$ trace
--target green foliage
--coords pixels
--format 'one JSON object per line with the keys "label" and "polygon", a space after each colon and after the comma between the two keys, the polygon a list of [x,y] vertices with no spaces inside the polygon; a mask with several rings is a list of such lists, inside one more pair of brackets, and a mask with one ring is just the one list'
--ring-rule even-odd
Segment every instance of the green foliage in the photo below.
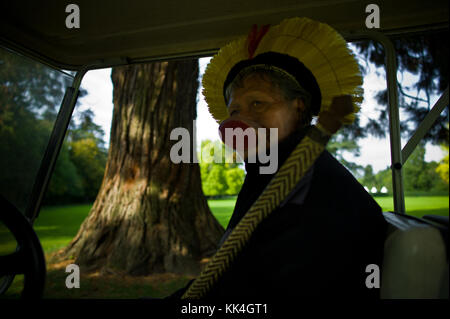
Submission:
{"label": "green foliage", "polygon": [[19,210],[24,211],[34,183],[35,178],[48,142],[56,115],[64,94],[64,89],[71,79],[61,73],[8,51],[0,49],[0,182],[0,193],[15,205]]}
{"label": "green foliage", "polygon": [[405,191],[440,191],[448,189],[448,185],[445,184],[436,171],[438,164],[435,162],[425,162],[425,149],[423,145],[419,145],[410,156],[404,166],[403,171]]}
{"label": "green foliage", "polygon": [[[439,175],[437,171],[439,164],[433,161],[429,162],[425,162],[425,149],[423,145],[419,145],[410,156],[403,167],[403,182],[405,194],[423,194],[432,193],[439,194],[448,192],[448,182],[446,183]],[[380,171],[376,174],[373,173],[373,168],[369,165],[364,168],[364,177],[358,180],[361,184],[369,188],[376,187],[379,191],[383,186],[387,188],[389,193],[392,193],[392,173],[390,168]]]}
{"label": "green foliage", "polygon": [[[200,168],[202,183],[202,187],[203,191],[206,196],[214,196],[235,195],[241,190],[245,175],[244,171],[238,167],[238,163],[226,163],[225,159],[226,157],[225,148],[224,144],[219,141],[214,141],[206,140],[201,142],[201,153],[198,157],[200,160]],[[235,154],[232,154],[233,158],[236,159]]]}
{"label": "green foliage", "polygon": [[227,186],[225,176],[225,170],[223,166],[219,165],[212,165],[212,166],[208,173],[206,178],[202,184],[203,191],[206,196],[214,196],[225,195],[227,190]]}
{"label": "green foliage", "polygon": [[[430,102],[433,95],[440,95],[448,85],[448,77],[449,33],[448,28],[441,31],[410,35],[406,37],[396,37],[392,39],[397,56],[398,71],[406,77],[407,74],[416,76],[417,80],[412,85],[398,84],[399,94],[399,105],[406,118],[401,122],[401,131],[405,136],[411,136],[425,117],[432,106]],[[448,120],[449,109],[445,108],[423,139],[427,142],[448,144],[449,138]],[[374,41],[355,42],[356,47],[366,61],[374,63],[378,67],[384,67],[385,59],[385,53],[382,44]],[[379,114],[378,119],[370,119],[365,128],[372,135],[383,137],[388,131],[388,107],[378,108]],[[376,96],[377,101],[380,105],[387,106],[387,90],[382,90]]]}
{"label": "green foliage", "polygon": [[[60,154],[57,161],[56,167],[51,179],[45,202],[46,204],[84,202],[90,202],[94,201],[102,182],[107,159],[107,150],[103,147],[104,143],[103,138],[104,133],[100,126],[96,125],[93,121],[94,113],[89,109],[75,115],[72,120]],[[56,169],[59,167],[64,167],[67,169]]]}
{"label": "green foliage", "polygon": [[370,189],[375,186],[376,188],[377,184],[377,180],[373,172],[373,168],[371,165],[367,165],[364,169],[364,174],[362,178],[361,180],[360,178],[360,183]]}
{"label": "green foliage", "polygon": [[[45,151],[66,89],[71,83],[71,78],[57,71],[8,51],[0,49],[0,193],[15,205],[21,212],[26,209],[28,200]],[[103,132],[100,127],[93,122],[93,112],[89,110],[77,113],[70,125],[67,137],[61,149],[46,195],[44,203],[66,203],[83,200],[92,201],[101,182],[106,161],[106,150],[104,149]],[[78,96],[83,97],[87,92],[81,89]]]}
{"label": "green foliage", "polygon": [[387,169],[378,172],[375,176],[375,185],[374,185],[379,191],[382,187],[386,187],[388,193],[392,193],[392,172],[390,168],[385,168]]}
{"label": "green foliage", "polygon": [[443,145],[442,148],[446,153],[447,155],[441,160],[439,164],[436,168],[436,171],[444,182],[448,185],[449,185],[449,146]]}
{"label": "green foliage", "polygon": [[241,169],[236,167],[234,168],[230,168],[225,171],[225,177],[227,186],[228,184],[228,189],[226,190],[226,194],[230,195],[234,195],[238,194],[242,186],[243,180],[244,182],[245,175],[244,171]]}
{"label": "green foliage", "polygon": [[89,200],[94,200],[100,187],[103,178],[107,155],[97,144],[95,138],[85,138],[80,140],[70,143],[71,149],[70,153],[72,161],[76,167],[78,173],[81,177],[86,199]]}
{"label": "green foliage", "polygon": [[84,197],[84,191],[82,181],[78,174],[77,169],[70,157],[70,152],[67,143],[64,143],[61,149],[47,192],[46,202],[52,202],[54,203],[71,201],[74,202],[78,199]]}

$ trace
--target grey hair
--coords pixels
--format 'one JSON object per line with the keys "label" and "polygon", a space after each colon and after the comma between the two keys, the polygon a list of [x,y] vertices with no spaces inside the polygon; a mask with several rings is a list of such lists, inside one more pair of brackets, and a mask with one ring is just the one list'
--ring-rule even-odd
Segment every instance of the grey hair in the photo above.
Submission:
{"label": "grey hair", "polygon": [[302,114],[300,125],[303,126],[308,125],[312,122],[311,99],[311,94],[303,89],[290,75],[285,72],[281,72],[276,69],[269,66],[270,67],[260,67],[256,68],[252,67],[246,68],[241,71],[225,89],[225,101],[227,105],[233,91],[237,88],[242,88],[244,85],[244,81],[247,77],[255,75],[265,80],[269,80],[271,84],[279,89],[286,100],[289,101],[299,98],[305,103],[305,110]]}

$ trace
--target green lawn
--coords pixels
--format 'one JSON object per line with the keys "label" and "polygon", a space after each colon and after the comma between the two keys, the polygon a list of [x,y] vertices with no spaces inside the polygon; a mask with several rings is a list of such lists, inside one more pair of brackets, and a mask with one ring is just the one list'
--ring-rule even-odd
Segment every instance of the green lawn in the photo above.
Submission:
{"label": "green lawn", "polygon": [[[415,197],[411,196],[407,196],[405,199],[405,203],[406,213],[418,217],[422,217],[425,215],[436,215],[449,216],[449,196],[420,196]],[[392,197],[375,197],[375,199],[384,211],[393,211],[393,201]]]}
{"label": "green lawn", "polygon": [[[34,227],[41,241],[43,248],[46,253],[50,253],[67,245],[76,234],[80,225],[87,215],[92,205],[73,205],[67,206],[44,207],[36,221]],[[449,216],[449,196],[428,196],[426,197],[406,197],[405,201],[407,213],[419,217],[430,214]],[[214,215],[225,229],[232,214],[236,198],[231,199],[209,200],[208,203]],[[14,242],[8,231],[0,227],[0,252],[11,251],[15,248]],[[393,210],[393,202],[392,197],[374,197],[384,211],[389,211]]]}
{"label": "green lawn", "polygon": [[[85,289],[76,289],[68,290],[64,285],[65,279],[67,275],[64,270],[64,265],[56,266],[52,265],[48,270],[45,296],[52,298],[137,298],[141,296],[162,297],[183,286],[190,278],[182,276],[176,276],[168,275],[139,278],[129,278],[125,279],[112,276],[82,276],[81,280]],[[76,234],[80,225],[88,214],[92,205],[70,205],[72,206],[44,207],[35,223],[34,227],[41,241],[44,250],[47,256],[51,253],[67,245]],[[419,217],[429,214],[449,216],[449,196],[428,196],[426,197],[405,197],[407,213]],[[209,200],[208,203],[212,212],[222,226],[226,228],[234,207],[236,198],[219,200]],[[15,242],[7,230],[0,225],[0,256],[15,250]],[[23,276],[18,276],[13,285],[7,293],[7,297],[17,297],[23,286]],[[393,204],[392,197],[374,197],[384,211],[393,210]],[[123,290],[124,283],[128,288]]]}
{"label": "green lawn", "polygon": [[[406,213],[418,217],[422,217],[425,215],[436,215],[449,216],[449,196],[428,196],[414,197],[405,197]],[[224,228],[226,227],[233,211],[234,206],[236,199],[227,199],[225,200],[209,200],[208,203],[213,213]],[[384,212],[389,211],[393,211],[393,197],[373,197],[381,207]]]}
{"label": "green lawn", "polygon": [[[50,253],[63,247],[69,243],[71,239],[75,236],[82,222],[88,214],[92,205],[72,205],[68,206],[62,206],[46,207],[42,208],[39,217],[35,220],[34,228],[41,242],[43,249],[46,253]],[[14,239],[7,230],[0,225],[0,252],[2,253],[15,251],[15,243]]]}
{"label": "green lawn", "polygon": [[36,220],[34,227],[42,243],[43,248],[45,252],[49,253],[59,249],[67,245],[76,234],[82,222],[86,217],[91,209],[92,205],[75,205],[71,206],[64,206],[44,207],[41,212],[39,217]]}
{"label": "green lawn", "polygon": [[231,199],[209,200],[208,199],[208,203],[211,210],[214,215],[221,225],[225,228],[227,227],[229,220],[233,211],[236,200],[236,198]]}

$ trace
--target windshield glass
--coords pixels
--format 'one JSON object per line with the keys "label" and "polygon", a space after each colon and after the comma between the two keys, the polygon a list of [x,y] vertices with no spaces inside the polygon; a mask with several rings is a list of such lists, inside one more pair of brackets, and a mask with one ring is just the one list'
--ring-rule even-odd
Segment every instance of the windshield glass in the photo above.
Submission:
{"label": "windshield glass", "polygon": [[65,89],[72,81],[71,77],[56,70],[0,47],[0,194],[18,208],[23,214],[26,210],[37,172],[46,149],[47,144],[63,98]]}

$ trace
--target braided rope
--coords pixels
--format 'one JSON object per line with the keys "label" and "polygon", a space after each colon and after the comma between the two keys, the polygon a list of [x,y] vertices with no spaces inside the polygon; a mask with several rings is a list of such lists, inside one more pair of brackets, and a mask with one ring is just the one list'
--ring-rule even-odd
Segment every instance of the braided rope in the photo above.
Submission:
{"label": "braided rope", "polygon": [[303,139],[297,146],[275,176],[268,185],[260,196],[241,220],[196,280],[191,285],[182,297],[184,299],[198,299],[204,296],[218,280],[221,275],[225,272],[248,241],[251,235],[261,221],[267,217],[286,197],[305,174],[325,148],[330,137],[329,132],[325,132],[321,127],[312,126]]}

